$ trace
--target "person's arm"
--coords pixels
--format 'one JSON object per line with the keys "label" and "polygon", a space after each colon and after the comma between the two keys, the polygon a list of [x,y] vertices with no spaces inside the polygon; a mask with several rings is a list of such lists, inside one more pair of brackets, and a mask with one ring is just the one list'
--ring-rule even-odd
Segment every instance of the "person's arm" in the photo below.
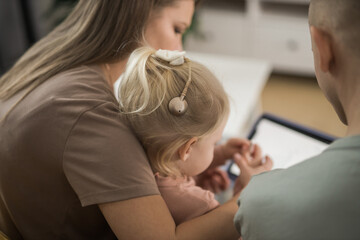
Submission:
{"label": "person's arm", "polygon": [[206,214],[176,226],[168,209],[164,201],[160,195],[147,196],[123,201],[103,204],[99,205],[100,208],[108,223],[118,239],[155,239],[159,240],[180,239],[192,239],[196,240],[209,239],[237,239],[239,236],[233,224],[234,215],[238,208],[236,203],[239,193],[226,203]]}
{"label": "person's arm", "polygon": [[[216,193],[226,190],[230,185],[230,180],[226,172],[218,168],[219,165],[223,165],[228,159],[233,158],[234,154],[239,153],[249,160],[249,165],[252,167],[256,167],[259,165],[259,161],[262,159],[262,155],[261,148],[256,144],[252,144],[249,140],[245,139],[235,138],[231,138],[224,144],[216,146],[214,150],[214,158],[212,163],[207,170],[202,173],[195,178],[198,186]],[[253,160],[257,158],[257,161]]]}
{"label": "person's arm", "polygon": [[156,195],[109,203],[98,205],[114,233],[120,239],[156,239],[163,240],[192,239],[196,240],[209,239],[218,239],[222,240],[231,239],[238,239],[239,236],[233,224],[233,219],[238,207],[236,202],[243,187],[247,185],[252,175],[262,172],[270,170],[272,166],[271,158],[267,158],[265,163],[261,163],[261,158],[254,159],[254,163],[252,167],[246,158],[240,156],[240,154],[234,154],[234,161],[246,174],[242,174],[237,178],[234,188],[235,195],[229,201],[215,209],[201,216],[188,221],[176,226],[172,217],[164,201],[160,195]]}
{"label": "person's arm", "polygon": [[208,190],[214,193],[218,193],[225,190],[229,188],[230,184],[230,179],[228,176],[227,172],[223,170],[218,167],[214,167],[206,170],[202,173],[194,177],[197,186],[199,186],[204,189]]}
{"label": "person's arm", "polygon": [[250,145],[251,145],[250,141],[246,139],[236,138],[231,138],[224,144],[219,145],[215,147],[214,152],[214,156],[212,164],[208,167],[211,168],[216,167],[222,165],[229,159],[233,157],[235,153],[238,153],[243,154],[249,151]]}
{"label": "person's arm", "polygon": [[221,145],[217,145],[214,150],[214,155],[213,160],[210,166],[202,173],[195,177],[197,185],[205,189],[213,192],[218,193],[227,189],[230,185],[230,180],[226,172],[217,167],[225,164],[226,160],[232,158],[235,153],[242,153],[248,151],[250,145],[250,141],[246,139],[234,138],[230,138],[226,143]]}

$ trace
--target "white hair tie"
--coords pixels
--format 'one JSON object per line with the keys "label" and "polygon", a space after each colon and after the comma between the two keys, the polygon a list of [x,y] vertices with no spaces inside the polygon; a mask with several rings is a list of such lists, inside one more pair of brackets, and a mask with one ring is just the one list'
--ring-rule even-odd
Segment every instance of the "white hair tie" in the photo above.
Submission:
{"label": "white hair tie", "polygon": [[154,56],[163,60],[169,62],[170,65],[174,65],[175,66],[184,64],[185,60],[185,51],[180,51],[182,52],[175,50],[177,51],[164,50],[160,49],[155,52]]}
{"label": "white hair tie", "polygon": [[[182,92],[180,96],[172,98],[168,104],[168,108],[171,114],[177,116],[181,116],[185,114],[188,108],[188,105],[186,100],[185,99],[187,91],[192,79],[191,78],[191,67],[190,62],[187,58],[187,62],[189,63],[189,70],[188,79]],[[158,58],[167,62],[171,65],[176,66],[181,65],[185,63],[185,52],[183,51],[174,51],[158,49],[152,56]]]}

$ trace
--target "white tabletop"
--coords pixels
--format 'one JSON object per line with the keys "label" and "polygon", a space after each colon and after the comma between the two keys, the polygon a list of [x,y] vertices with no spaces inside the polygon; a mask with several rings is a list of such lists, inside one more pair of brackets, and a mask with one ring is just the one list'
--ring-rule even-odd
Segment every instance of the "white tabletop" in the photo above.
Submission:
{"label": "white tabletop", "polygon": [[245,128],[247,123],[259,101],[261,93],[270,74],[272,69],[269,63],[265,61],[241,58],[230,56],[189,52],[187,52],[187,56],[191,59],[199,62],[208,67],[223,84],[225,90],[228,94],[230,98],[231,110],[228,122],[223,133],[224,138],[244,136],[247,133]]}

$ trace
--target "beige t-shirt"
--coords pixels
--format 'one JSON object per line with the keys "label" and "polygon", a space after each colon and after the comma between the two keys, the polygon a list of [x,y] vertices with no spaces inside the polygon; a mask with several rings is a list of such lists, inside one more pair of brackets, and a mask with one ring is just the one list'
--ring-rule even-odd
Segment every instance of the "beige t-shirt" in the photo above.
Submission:
{"label": "beige t-shirt", "polygon": [[[0,125],[0,229],[15,239],[22,237],[26,239],[115,239],[97,204],[159,194],[155,180],[143,149],[133,134],[120,117],[117,102],[99,67],[93,66],[83,66],[60,74],[40,85],[21,101]],[[20,94],[4,102],[0,102],[0,120]]]}

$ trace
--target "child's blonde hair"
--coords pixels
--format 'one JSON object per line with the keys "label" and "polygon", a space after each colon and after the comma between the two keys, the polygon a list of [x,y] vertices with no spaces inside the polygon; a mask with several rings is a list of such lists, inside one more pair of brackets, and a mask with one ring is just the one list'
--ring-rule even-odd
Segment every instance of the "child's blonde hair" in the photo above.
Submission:
{"label": "child's blonde hair", "polygon": [[[167,176],[175,176],[180,174],[173,163],[178,159],[177,154],[179,148],[193,137],[202,137],[212,132],[228,117],[229,109],[229,103],[228,98],[221,84],[213,74],[204,66],[186,58],[184,65],[174,66],[163,60],[154,56],[155,50],[148,47],[141,47],[134,51],[130,57],[125,71],[122,77],[119,90],[119,100],[121,110],[146,150],[154,172]],[[189,68],[191,68],[191,80],[185,99],[189,105],[185,114],[181,116],[174,116],[168,109],[168,102],[181,94],[189,77]]]}

